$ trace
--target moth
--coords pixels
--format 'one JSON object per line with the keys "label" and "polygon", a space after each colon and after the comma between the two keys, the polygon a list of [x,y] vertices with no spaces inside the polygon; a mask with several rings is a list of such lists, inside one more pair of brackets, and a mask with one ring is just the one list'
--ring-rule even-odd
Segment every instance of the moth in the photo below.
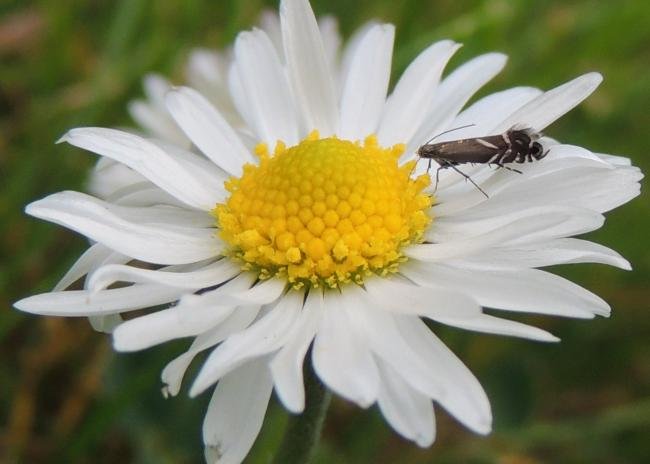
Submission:
{"label": "moth", "polygon": [[524,163],[536,161],[545,157],[548,152],[538,140],[541,138],[542,134],[530,128],[522,128],[515,125],[502,134],[473,138],[469,138],[432,144],[427,143],[419,147],[416,154],[421,158],[429,159],[429,169],[432,159],[439,164],[436,174],[436,189],[438,183],[440,169],[452,168],[470,182],[487,197],[488,196],[470,177],[457,168],[458,165],[470,163],[494,165],[500,168],[504,168],[521,174],[518,170],[505,165],[512,163]]}

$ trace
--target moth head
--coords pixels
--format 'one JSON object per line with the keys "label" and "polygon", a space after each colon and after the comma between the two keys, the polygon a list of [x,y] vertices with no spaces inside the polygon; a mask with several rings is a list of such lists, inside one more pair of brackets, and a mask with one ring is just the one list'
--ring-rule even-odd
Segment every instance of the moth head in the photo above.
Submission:
{"label": "moth head", "polygon": [[530,151],[531,156],[536,159],[539,160],[543,158],[547,155],[548,151],[549,150],[545,151],[543,145],[536,141],[532,143]]}

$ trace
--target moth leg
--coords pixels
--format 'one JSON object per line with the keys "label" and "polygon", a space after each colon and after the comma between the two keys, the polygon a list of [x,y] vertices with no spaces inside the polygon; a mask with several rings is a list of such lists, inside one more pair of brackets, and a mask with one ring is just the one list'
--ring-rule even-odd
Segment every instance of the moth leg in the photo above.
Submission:
{"label": "moth leg", "polygon": [[412,176],[414,171],[416,170],[417,164],[421,159],[421,158],[422,157],[418,156],[415,163],[414,164],[410,172],[409,173],[409,177],[411,177]]}
{"label": "moth leg", "polygon": [[443,169],[444,166],[442,164],[441,167],[440,165],[436,171],[436,178],[434,190],[434,194],[437,190],[437,189],[439,181],[439,173],[441,169]]}
{"label": "moth leg", "polygon": [[471,178],[471,177],[464,173],[455,166],[449,163],[448,167],[450,167],[465,178],[467,182],[468,181],[471,182],[486,198],[490,198],[489,197],[486,192],[477,185]]}
{"label": "moth leg", "polygon": [[499,163],[495,163],[499,168],[503,168],[507,170],[521,174],[523,174],[523,172],[519,170],[512,168],[509,167]]}

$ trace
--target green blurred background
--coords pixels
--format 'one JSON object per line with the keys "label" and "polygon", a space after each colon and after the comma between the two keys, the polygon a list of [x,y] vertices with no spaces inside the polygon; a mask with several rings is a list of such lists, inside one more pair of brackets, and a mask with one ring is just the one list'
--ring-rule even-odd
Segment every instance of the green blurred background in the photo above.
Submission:
{"label": "green blurred background", "polygon": [[[188,400],[185,389],[177,398],[162,400],[159,377],[161,368],[188,344],[185,340],[135,354],[113,354],[109,337],[92,332],[85,320],[34,317],[12,310],[12,302],[29,294],[49,290],[85,247],[85,241],[67,230],[25,217],[21,208],[30,201],[62,189],[83,189],[85,175],[96,159],[93,155],[53,142],[69,128],[80,125],[131,126],[125,103],[141,94],[141,76],[157,70],[182,83],[182,65],[191,47],[223,48],[233,41],[237,31],[254,25],[262,8],[277,8],[275,1],[124,0],[48,1],[2,0],[0,7],[0,463],[202,463],[201,424],[208,397]],[[588,237],[618,250],[632,262],[635,271],[627,272],[598,265],[579,265],[555,270],[605,297],[614,310],[612,318],[586,321],[529,316],[519,318],[549,330],[564,339],[560,344],[546,344],[435,328],[480,379],[493,403],[495,433],[486,438],[473,436],[438,409],[438,439],[432,448],[422,450],[400,438],[388,428],[376,409],[364,411],[336,398],[331,407],[317,458],[317,463],[650,463],[650,298],[649,203],[646,195],[609,214],[605,227]],[[393,78],[399,74],[418,51],[434,40],[449,37],[466,45],[451,62],[451,68],[480,53],[497,50],[510,55],[509,66],[481,94],[517,85],[552,87],[585,72],[599,69],[605,76],[604,84],[586,102],[547,130],[550,136],[599,151],[626,155],[649,173],[648,132],[650,125],[650,1],[506,1],[332,0],[312,2],[317,14],[336,14],[344,37],[368,19],[377,18],[397,25]],[[274,399],[262,432],[247,462],[267,463],[280,440],[287,415]]]}

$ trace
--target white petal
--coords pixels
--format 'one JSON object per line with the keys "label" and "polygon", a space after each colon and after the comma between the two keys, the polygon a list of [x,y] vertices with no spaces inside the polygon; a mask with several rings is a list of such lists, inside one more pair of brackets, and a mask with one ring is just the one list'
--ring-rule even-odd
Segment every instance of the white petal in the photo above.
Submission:
{"label": "white petal", "polygon": [[243,275],[232,279],[215,290],[198,295],[194,294],[185,294],[175,306],[126,321],[115,330],[113,340],[114,348],[119,351],[134,351],[143,349],[177,338],[192,336],[202,333],[219,324],[230,316],[236,309],[236,305],[226,304],[219,301],[219,297],[231,291],[238,291],[243,287],[249,287],[251,277]]}
{"label": "white petal", "polygon": [[343,88],[343,84],[346,80],[353,63],[357,48],[363,38],[369,30],[378,24],[376,20],[371,20],[356,28],[352,35],[345,42],[338,75],[335,75],[335,83],[339,98]]}
{"label": "white petal", "polygon": [[172,86],[168,80],[159,74],[151,73],[153,74],[147,74],[143,79],[143,87],[146,97],[151,101],[153,105],[160,109],[164,109],[164,97],[166,93]]}
{"label": "white petal", "polygon": [[220,253],[219,242],[211,229],[193,229],[143,225],[127,221],[114,213],[114,206],[84,194],[76,192],[60,192],[30,204],[26,208],[27,214],[59,224],[76,231],[125,255],[153,263],[164,264],[180,264],[193,262],[216,256]]}
{"label": "white petal", "polygon": [[[91,269],[77,269],[77,264],[81,259],[75,263],[68,273],[64,278],[72,278],[75,272],[83,271],[87,274],[84,283],[84,288],[87,288],[88,274],[89,270],[108,264],[123,264],[131,260],[131,258],[121,254],[113,252],[100,244],[95,244],[86,252],[89,252],[96,247],[102,250],[106,250],[107,254],[102,252],[96,255],[96,260],[90,264]],[[95,331],[106,333],[110,333],[122,322],[122,318],[120,314],[110,314],[106,315],[97,315],[88,317],[90,323]],[[62,280],[52,291],[59,291],[65,289],[68,285]]]}
{"label": "white petal", "polygon": [[272,278],[267,280],[261,281],[251,288],[243,291],[227,293],[223,300],[237,304],[270,304],[279,299],[286,287],[286,281],[280,278]]}
{"label": "white petal", "polygon": [[445,409],[466,426],[477,433],[486,434],[490,432],[492,419],[489,401],[479,382],[463,364],[426,326],[420,319],[413,317],[402,317],[395,320],[403,337],[413,350],[433,372],[439,384],[439,388],[445,393],[436,399]]}
{"label": "white petal", "polygon": [[461,112],[451,125],[451,129],[467,125],[472,125],[464,129],[456,130],[435,139],[435,143],[450,140],[457,140],[465,138],[477,137],[499,133],[495,128],[503,119],[543,93],[540,89],[529,87],[517,87],[494,93],[480,99]]}
{"label": "white petal", "polygon": [[169,112],[193,143],[209,158],[217,165],[232,175],[238,176],[242,174],[243,163],[255,161],[233,129],[215,107],[211,104],[200,94],[194,90],[186,87],[179,87],[167,93],[166,102]]}
{"label": "white petal", "polygon": [[230,95],[228,91],[227,81],[228,65],[231,60],[229,49],[225,53],[221,53],[208,49],[194,49],[190,53],[185,70],[186,79],[190,86],[196,89],[216,106],[221,112],[224,117],[232,124],[240,124],[241,122],[237,115]]}
{"label": "white petal", "polygon": [[129,103],[129,111],[134,119],[141,127],[157,137],[168,140],[173,140],[184,145],[189,143],[187,139],[169,116],[164,105],[164,95],[171,87],[171,83],[161,75],[152,73],[145,76],[142,82],[146,100],[140,100]]}
{"label": "white petal", "polygon": [[515,321],[500,318],[486,314],[481,313],[472,318],[456,317],[437,317],[436,320],[441,323],[452,326],[468,330],[492,334],[519,337],[538,341],[549,342],[557,342],[559,339],[547,331],[525,324]]}
{"label": "white petal", "polygon": [[[545,136],[542,141],[550,150],[543,162],[527,163],[516,166],[523,174],[512,173],[504,169],[497,169],[493,166],[480,165],[472,166],[466,165],[462,168],[464,173],[471,176],[481,187],[489,193],[490,198],[514,185],[524,184],[528,185],[532,178],[577,168],[607,169],[612,170],[612,166],[604,162],[584,148],[561,145]],[[440,171],[440,180],[436,194],[439,204],[435,208],[456,212],[461,209],[481,204],[486,201],[485,196],[475,188],[464,181],[463,177],[452,171]],[[533,190],[527,197],[533,197]],[[446,138],[447,134],[441,137]]]}
{"label": "white petal", "polygon": [[283,57],[283,52],[282,33],[280,19],[277,13],[271,10],[265,10],[260,14],[259,23],[261,28],[268,36],[273,44],[276,51],[278,53]]}
{"label": "white petal", "polygon": [[123,321],[122,316],[118,313],[113,314],[94,316],[89,316],[88,319],[92,327],[95,331],[103,333],[110,334],[114,331],[116,327],[120,325]]}
{"label": "white petal", "polygon": [[341,37],[338,28],[338,22],[335,16],[328,15],[318,17],[318,24],[323,43],[326,60],[328,67],[334,76],[337,74],[339,53],[341,45]]}
{"label": "white petal", "polygon": [[400,376],[397,372],[384,362],[379,362],[380,384],[378,399],[378,405],[383,415],[396,432],[408,439],[414,441],[421,447],[429,447],[435,439],[435,422],[433,406],[431,399],[411,388]]}
{"label": "white petal", "polygon": [[447,129],[449,124],[455,119],[458,113],[476,91],[484,85],[504,68],[507,58],[504,54],[497,53],[490,53],[478,57],[462,65],[446,78],[442,82],[438,88],[434,99],[421,126],[410,141],[406,152],[407,156],[415,152],[419,146],[423,144],[432,137]]}
{"label": "white petal", "polygon": [[[364,334],[374,353],[388,364],[414,389],[437,401],[467,426],[478,433],[489,433],[491,418],[489,402],[479,383],[465,367],[426,327],[417,316],[396,316],[360,303],[351,314],[355,325],[365,327]],[[350,293],[354,293],[357,289],[352,288]]]}
{"label": "white petal", "polygon": [[461,269],[439,264],[423,263],[411,260],[400,268],[403,274],[420,285],[467,293],[477,300],[480,306],[522,312],[528,312],[582,318],[592,318],[594,314],[608,315],[610,310],[606,302],[595,295],[565,279],[536,269],[520,269],[512,271],[478,271]]}
{"label": "white petal", "polygon": [[[484,203],[493,202],[495,207],[501,211],[512,210],[514,204],[521,205],[523,201],[529,206],[554,204],[561,205],[568,205],[589,209],[600,212],[605,212],[637,196],[640,190],[638,180],[643,176],[634,168],[623,168],[610,169],[606,167],[577,167],[551,172],[543,172],[537,176],[533,170],[528,177],[505,184],[497,193],[490,196],[490,200]],[[523,176],[513,173],[519,177]]]}
{"label": "white petal", "polygon": [[241,32],[237,38],[235,45],[235,54],[241,82],[249,104],[247,115],[253,118],[249,121],[260,141],[265,142],[272,150],[278,140],[282,140],[289,146],[298,143],[298,123],[288,83],[279,58],[270,40],[262,30],[254,30],[250,32]]}
{"label": "white petal", "polygon": [[85,251],[77,260],[52,290],[56,292],[64,290],[92,270],[99,266],[113,251],[100,244],[94,244]]}
{"label": "white petal", "polygon": [[358,140],[376,132],[386,98],[390,74],[394,35],[394,26],[387,24],[375,26],[368,31],[361,41],[356,49],[352,64],[345,81],[341,101],[341,112],[338,135],[345,139]]}
{"label": "white petal", "polygon": [[[553,145],[549,150],[545,158],[545,164],[547,164],[551,161],[556,159],[559,160],[565,160],[571,158],[573,159],[578,158],[592,161],[595,163],[580,163],[579,165],[599,167],[606,169],[611,168],[612,170],[613,166],[605,161],[600,157],[590,151],[578,146],[557,143]],[[545,137],[542,142],[546,139]]]}
{"label": "white petal", "polygon": [[319,327],[323,311],[323,297],[321,291],[311,291],[308,296],[300,315],[288,337],[288,341],[273,358],[270,364],[271,371],[274,381],[276,393],[286,408],[293,413],[300,413],[304,410],[305,402],[305,396],[303,380],[303,363],[305,355]]}
{"label": "white petal", "polygon": [[312,10],[307,0],[282,0],[280,6],[280,16],[282,29],[284,49],[290,81],[296,98],[296,103],[302,113],[307,130],[319,130],[321,136],[328,136],[334,133],[338,125],[338,115],[333,78],[327,64],[327,60],[319,29]]}
{"label": "white petal", "polygon": [[164,108],[162,109],[155,107],[143,100],[135,100],[128,103],[128,111],[134,121],[149,135],[183,146],[189,146],[189,141],[185,135],[174,122]]}
{"label": "white petal", "polygon": [[152,182],[178,199],[191,206],[206,210],[211,210],[222,195],[220,186],[207,185],[201,181],[193,174],[192,169],[170,156],[153,143],[138,136],[114,129],[98,128],[75,128],[64,135],[61,140],[76,146],[110,158],[126,165],[133,169]]}
{"label": "white petal", "polygon": [[90,174],[87,184],[87,190],[92,194],[101,198],[106,199],[115,192],[121,189],[133,185],[131,184],[146,183],[151,185],[148,180],[132,169],[123,164],[102,156],[99,159]]}
{"label": "white petal", "polygon": [[186,205],[151,183],[146,181],[138,184],[129,185],[128,187],[121,188],[105,199],[106,201],[118,205],[142,207],[146,207],[160,205],[175,206],[178,208],[186,208]]}
{"label": "white petal", "polygon": [[364,349],[370,349],[375,356],[389,364],[412,387],[431,398],[438,398],[443,392],[433,370],[411,349],[397,330],[395,316],[389,312],[381,310],[370,300],[366,293],[356,288],[346,289],[347,297],[353,302],[354,308],[348,313],[349,320],[348,324],[354,329],[357,343],[363,343]]}
{"label": "white petal", "polygon": [[586,99],[598,86],[602,81],[602,77],[599,73],[593,72],[581,76],[567,83],[546,92],[528,103],[512,114],[493,130],[502,132],[515,125],[532,128],[538,131],[542,130]]}
{"label": "white petal", "polygon": [[215,219],[208,212],[168,205],[150,205],[143,207],[117,205],[107,201],[108,208],[110,211],[124,220],[138,224],[154,226],[160,226],[173,228],[202,229],[215,227]]}
{"label": "white petal", "polygon": [[609,154],[599,153],[595,154],[602,159],[602,160],[615,166],[631,166],[631,162],[630,158],[622,156]]}
{"label": "white petal", "polygon": [[195,356],[202,351],[212,347],[221,342],[233,334],[239,332],[249,326],[252,321],[256,318],[260,310],[260,306],[241,306],[231,313],[232,314],[221,323],[207,331],[200,334],[195,338],[190,348],[167,364],[161,374],[161,379],[165,386],[163,390],[163,394],[174,396],[178,394],[184,374]]}
{"label": "white petal", "polygon": [[249,452],[261,428],[272,390],[272,381],[265,359],[252,361],[227,375],[218,384],[210,402],[203,426],[203,439],[206,446],[205,457],[208,464],[240,464]]}
{"label": "white petal", "polygon": [[82,290],[44,293],[26,298],[14,303],[16,309],[35,314],[54,316],[65,316],[72,317],[109,314],[145,308],[171,302],[177,300],[183,290],[157,285],[135,285],[129,287],[105,290],[95,294]]}
{"label": "white petal", "polygon": [[237,62],[233,61],[228,71],[228,88],[235,107],[240,116],[246,121],[252,121],[254,117],[250,111],[251,104],[248,100],[248,97],[244,90],[241,78],[241,74],[237,65]]}
{"label": "white petal", "polygon": [[[575,169],[568,169],[563,172],[554,173],[550,176],[541,176],[530,180],[529,184],[534,193],[544,189],[544,193],[549,195],[544,200],[550,203],[567,204],[583,207],[602,212],[608,211],[636,197],[640,192],[640,187],[638,182],[643,176],[637,168],[620,167],[615,169],[600,169],[592,168],[579,170]],[[510,189],[504,191],[504,195],[518,194],[524,189],[524,185],[519,184]],[[552,178],[553,189],[548,190],[548,183]],[[536,202],[542,199],[535,199]],[[595,184],[599,188],[594,188]]]}
{"label": "white petal", "polygon": [[113,345],[116,351],[138,351],[173,339],[197,335],[218,324],[230,316],[236,307],[231,306],[197,306],[182,305],[161,310],[133,319],[127,320],[115,329],[113,333]]}
{"label": "white petal", "polygon": [[229,194],[222,185],[230,177],[224,170],[210,160],[189,150],[163,140],[153,139],[149,141],[160,148],[169,156],[173,158],[188,169],[189,172],[201,182],[211,187],[215,195],[222,195],[212,200],[215,202],[222,202]]}
{"label": "white petal", "polygon": [[[436,215],[436,219],[427,234],[427,239],[436,243],[447,242],[489,234],[491,232],[497,233],[502,229],[518,223],[526,224],[527,220],[533,220],[540,217],[545,219],[537,220],[538,227],[547,222],[551,225],[558,219],[561,224],[568,217],[568,221],[577,224],[563,226],[563,233],[570,234],[575,234],[582,229],[578,229],[584,220],[576,221],[571,220],[575,216],[582,218],[592,218],[595,224],[599,223],[602,219],[600,214],[582,208],[560,205],[531,205],[527,202],[525,207],[506,209],[502,207],[501,201],[486,202],[474,208],[465,210],[463,214],[453,215]],[[534,236],[534,227],[530,236]]]}
{"label": "white petal", "polygon": [[394,279],[382,278],[370,278],[365,281],[364,285],[367,291],[367,296],[379,307],[396,313],[425,316],[435,319],[439,317],[472,317],[480,313],[481,308],[469,295],[461,292],[417,286]]}
{"label": "white petal", "polygon": [[333,391],[364,408],[369,407],[377,399],[379,378],[376,364],[364,338],[358,327],[351,327],[351,313],[359,309],[351,307],[354,303],[350,298],[347,291],[344,295],[334,292],[327,292],[321,325],[316,336],[312,351],[312,361],[314,369],[320,379]]}
{"label": "white petal", "polygon": [[233,306],[237,306],[237,304],[232,304],[232,301],[227,301],[230,294],[238,295],[251,289],[255,281],[256,277],[253,273],[243,272],[234,278],[213,289],[207,289],[199,294],[185,294],[179,303],[179,306],[186,305],[195,306],[202,306],[217,305],[222,306],[226,305]]}
{"label": "white petal", "polygon": [[302,304],[302,295],[295,292],[289,292],[278,303],[274,308],[247,329],[228,338],[225,342],[212,352],[204,364],[189,392],[192,397],[199,394],[224,375],[243,363],[249,360],[275,351],[285,343],[286,337],[297,318]]}
{"label": "white petal", "polygon": [[368,279],[365,284],[369,296],[378,306],[399,314],[416,315],[429,318],[447,325],[475,331],[528,338],[543,341],[557,341],[556,337],[543,330],[513,321],[499,319],[482,313],[481,307],[467,294],[445,290],[417,286],[396,281],[392,279]]}
{"label": "white petal", "polygon": [[409,140],[420,125],[426,116],[427,110],[439,83],[442,72],[448,61],[461,45],[449,40],[444,40],[433,44],[418,55],[405,70],[396,85],[386,104],[377,135],[381,145],[388,146]]}
{"label": "white petal", "polygon": [[563,238],[528,245],[499,247],[484,251],[477,255],[465,258],[460,261],[454,261],[454,265],[461,267],[483,270],[509,269],[516,268],[535,268],[560,264],[581,263],[598,263],[611,265],[626,270],[632,269],[629,263],[615,251],[595,243],[583,240],[571,238]]}
{"label": "white petal", "polygon": [[136,183],[126,186],[114,191],[109,196],[99,197],[111,203],[119,205],[138,207],[147,207],[157,205],[167,205],[179,207],[186,207],[186,205],[155,185],[145,180],[145,181]]}
{"label": "white petal", "polygon": [[[225,59],[220,54],[209,49],[202,48],[192,49],[189,55],[185,71],[186,77],[190,85],[207,96],[211,96],[209,90],[213,91],[223,85],[225,80],[224,75],[225,67],[223,62]],[[164,94],[163,96],[163,108],[164,106]]]}
{"label": "white petal", "polygon": [[[500,170],[482,172],[491,176],[484,181],[473,175],[474,180],[490,195],[489,199],[471,185],[466,185],[462,193],[448,194],[444,188],[439,188],[436,196],[440,203],[432,207],[432,212],[438,217],[457,214],[461,211],[470,212],[470,208],[481,210],[490,209],[495,214],[516,210],[523,203],[530,207],[544,205],[570,205],[603,212],[613,208],[638,195],[639,189],[638,181],[643,177],[637,168],[621,167],[613,169],[608,165],[584,156],[585,149],[564,145],[556,145],[551,148],[551,153],[558,151],[559,155],[537,163],[517,166],[525,173],[523,175]],[[595,190],[594,185],[600,186]]]}
{"label": "white petal", "polygon": [[[498,217],[511,221],[493,228],[495,221],[490,219],[475,221],[479,228],[479,235],[466,238],[462,236],[455,240],[438,243],[415,245],[404,250],[405,254],[411,258],[432,262],[440,262],[455,258],[459,258],[472,255],[494,247],[506,244],[522,244],[582,233],[597,229],[603,224],[604,218],[598,213],[576,208],[541,208],[532,208],[506,216]],[[430,239],[439,239],[446,236],[453,237],[448,230],[472,231],[471,221],[461,226],[448,224],[443,234],[438,235],[435,228],[426,236]]]}
{"label": "white petal", "polygon": [[151,270],[116,264],[104,266],[94,271],[88,280],[87,287],[92,291],[102,290],[117,282],[148,283],[153,283],[188,289],[199,289],[218,285],[240,273],[240,267],[228,259],[223,259],[199,270],[188,272],[171,272],[167,270]]}

